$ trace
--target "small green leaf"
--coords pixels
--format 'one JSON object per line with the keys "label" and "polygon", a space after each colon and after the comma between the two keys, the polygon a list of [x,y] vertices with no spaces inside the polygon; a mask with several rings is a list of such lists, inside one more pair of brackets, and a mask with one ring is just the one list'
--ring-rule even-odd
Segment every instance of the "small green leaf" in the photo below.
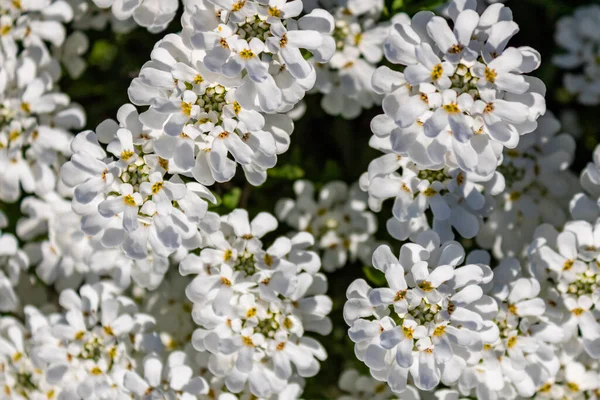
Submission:
{"label": "small green leaf", "polygon": [[304,177],[305,171],[298,165],[287,164],[276,168],[268,169],[268,176],[274,178],[289,180],[296,180]]}
{"label": "small green leaf", "polygon": [[446,1],[442,0],[420,0],[422,1],[411,2],[411,4],[406,7],[403,11],[408,12],[410,15],[419,11],[433,10],[442,5]]}
{"label": "small green leaf", "polygon": [[365,266],[364,268],[363,266],[363,272],[368,281],[377,286],[384,286],[387,284],[385,276],[382,272],[374,268],[369,266]]}
{"label": "small green leaf", "polygon": [[231,191],[223,195],[223,201],[222,199],[223,206],[227,208],[232,210],[236,208],[240,202],[242,191],[240,188],[233,188]]}
{"label": "small green leaf", "polygon": [[101,69],[109,69],[112,65],[116,58],[118,54],[118,48],[110,42],[106,40],[96,40],[94,44],[88,58],[90,64],[98,67]]}
{"label": "small green leaf", "polygon": [[395,13],[401,10],[404,6],[404,0],[394,0],[391,8],[392,9],[392,13]]}

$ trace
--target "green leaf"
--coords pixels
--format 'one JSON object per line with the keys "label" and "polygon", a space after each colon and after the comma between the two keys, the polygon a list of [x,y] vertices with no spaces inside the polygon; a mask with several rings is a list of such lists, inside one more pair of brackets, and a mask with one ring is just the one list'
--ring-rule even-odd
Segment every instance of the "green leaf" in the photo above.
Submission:
{"label": "green leaf", "polygon": [[233,188],[231,191],[223,195],[223,199],[222,202],[223,206],[227,208],[232,210],[236,208],[240,202],[242,191],[240,188]]}
{"label": "green leaf", "polygon": [[410,14],[416,13],[416,12],[420,11],[433,10],[445,3],[445,0],[419,0],[415,1],[411,1],[404,11]]}
{"label": "green leaf", "polygon": [[267,172],[269,177],[282,179],[289,180],[296,180],[305,177],[305,172],[300,166],[291,164],[287,164],[282,166],[270,169]]}
{"label": "green leaf", "polygon": [[106,40],[96,40],[94,44],[88,58],[89,64],[99,67],[101,69],[109,69],[112,65],[116,58],[118,53],[118,48],[110,42]]}
{"label": "green leaf", "polygon": [[394,0],[391,8],[392,9],[392,13],[395,13],[401,10],[404,6],[404,0]]}
{"label": "green leaf", "polygon": [[374,268],[369,266],[365,266],[364,268],[363,266],[363,272],[368,281],[377,286],[385,286],[387,283],[385,276],[382,272]]}

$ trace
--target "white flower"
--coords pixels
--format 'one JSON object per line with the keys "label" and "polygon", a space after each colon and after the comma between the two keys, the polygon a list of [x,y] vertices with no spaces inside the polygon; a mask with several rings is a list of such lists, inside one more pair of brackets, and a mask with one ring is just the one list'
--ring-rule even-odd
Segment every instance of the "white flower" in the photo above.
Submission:
{"label": "white flower", "polygon": [[355,183],[349,190],[346,184],[336,181],[330,182],[323,187],[318,196],[318,201],[314,201],[314,188],[312,182],[302,180],[294,182],[294,189],[297,199],[280,199],[275,207],[278,218],[297,230],[308,232],[315,236],[318,248],[322,251],[323,267],[327,272],[344,266],[349,261],[353,262],[358,258],[368,263],[375,243],[373,235],[377,228],[377,223],[373,214],[365,210],[367,206],[364,195]]}
{"label": "white flower", "polygon": [[578,70],[564,75],[564,84],[567,91],[576,96],[578,101],[585,105],[592,106],[600,103],[600,69],[596,61],[599,54],[598,45],[600,38],[595,27],[596,22],[600,20],[600,7],[595,5],[577,7],[572,15],[563,17],[557,22],[555,34],[555,42],[566,51],[565,53],[557,55],[552,60],[555,65],[566,70]]}
{"label": "white flower", "polygon": [[[365,400],[369,399],[382,400],[392,400],[397,398],[385,382],[379,382],[369,376],[360,375],[358,371],[354,369],[348,369],[343,371],[339,378],[338,385],[340,389],[345,393],[337,399],[339,400]],[[419,393],[416,388],[409,386],[405,392],[403,392],[402,397],[411,400],[416,400],[420,398]]]}
{"label": "white flower", "polygon": [[[387,246],[380,246],[373,255],[374,267],[383,272],[390,288],[371,289],[368,285],[363,290],[365,299],[357,301],[351,291],[347,292],[349,300],[344,307],[345,320],[350,325],[349,336],[356,343],[355,350],[359,359],[363,360],[375,378],[387,381],[393,391],[399,393],[406,390],[406,382],[409,370],[417,387],[423,390],[431,390],[442,381],[446,384],[455,382],[468,361],[468,354],[481,350],[482,338],[493,324],[483,319],[485,314],[482,307],[489,299],[478,285],[491,279],[492,275],[488,266],[471,264],[456,268],[464,259],[464,251],[457,242],[447,242],[440,247],[439,238],[432,232],[421,234],[419,241],[428,247],[410,243],[402,247],[399,259],[395,257]],[[428,265],[433,266],[430,272]]]}
{"label": "white flower", "polygon": [[[2,267],[0,270],[0,310],[4,312],[16,311],[20,305],[20,301],[14,290],[18,283],[20,278],[21,272],[26,270],[29,266],[29,260],[26,253],[19,249],[19,243],[14,235],[0,231],[0,264]],[[9,222],[7,216],[0,210],[0,229],[6,228]]]}
{"label": "white flower", "polygon": [[192,398],[208,393],[209,388],[206,382],[203,378],[197,376],[193,378],[193,371],[189,366],[183,363],[185,354],[178,352],[172,352],[169,357],[165,366],[161,360],[156,354],[151,354],[146,357],[143,362],[143,378],[135,372],[127,371],[124,376],[123,386],[133,394],[142,399],[151,399],[157,396],[163,396],[163,398],[169,398],[177,396],[182,396]]}
{"label": "white flower", "polygon": [[506,191],[497,197],[495,206],[477,237],[478,244],[487,249],[493,249],[494,255],[500,259],[507,255],[520,257],[525,256],[527,247],[531,241],[536,227],[543,222],[549,223],[556,227],[562,226],[567,220],[566,204],[572,195],[575,178],[568,168],[574,157],[575,143],[569,134],[560,134],[560,124],[550,112],[538,120],[538,129],[531,134],[523,137],[516,149],[505,149],[502,163],[498,168],[506,184]]}
{"label": "white flower", "polygon": [[595,232],[598,228],[584,221],[571,221],[566,224],[563,232],[559,233],[553,228],[547,225],[542,225],[537,229],[534,241],[529,250],[533,273],[540,281],[545,282],[557,291],[558,299],[549,299],[548,302],[554,302],[557,309],[557,315],[553,317],[563,325],[567,337],[575,337],[580,339],[585,349],[591,357],[596,358],[600,357],[599,345],[600,327],[593,314],[596,309],[600,298],[598,284],[598,253],[596,249]]}
{"label": "white flower", "polygon": [[202,249],[199,256],[190,254],[180,263],[180,272],[185,275],[198,274],[186,289],[187,297],[194,303],[192,317],[200,327],[193,333],[192,344],[196,350],[211,353],[209,367],[212,373],[223,380],[229,391],[237,394],[248,388],[255,396],[268,397],[283,392],[289,380],[295,377],[311,377],[319,371],[319,361],[327,357],[319,342],[304,336],[305,330],[327,335],[333,327],[327,316],[331,310],[331,299],[325,295],[327,279],[319,273],[320,261],[316,254],[306,250],[312,241],[310,235],[302,232],[291,238],[280,237],[263,251],[260,238],[277,226],[274,217],[265,213],[260,214],[250,222],[246,210],[236,210],[223,218],[223,230],[210,236],[210,245]]}
{"label": "white flower", "polygon": [[[363,108],[368,108],[376,104],[380,104],[382,97],[374,92],[371,86],[371,77],[375,69],[374,64],[378,63],[383,56],[383,42],[387,34],[388,27],[384,24],[374,25],[379,15],[375,9],[366,9],[373,14],[363,18],[361,12],[356,13],[351,11],[352,6],[347,4],[336,9],[334,13],[336,19],[333,34],[336,44],[336,51],[326,68],[315,63],[317,74],[317,83],[314,89],[324,94],[321,104],[325,111],[333,115],[341,114],[344,118],[351,119],[357,117]],[[398,19],[406,15],[398,14],[393,18]]]}
{"label": "white flower", "polygon": [[477,2],[457,2],[451,6],[458,12],[453,13],[454,32],[443,18],[421,13],[414,17],[411,23],[395,22],[384,47],[388,61],[406,66],[403,75],[382,67],[374,74],[373,81],[375,90],[385,96],[383,103],[385,117],[380,117],[391,132],[394,123],[405,150],[400,155],[421,153],[420,158],[412,160],[425,168],[432,163],[441,163],[483,176],[492,175],[498,163],[499,151],[502,147],[515,148],[520,136],[535,129],[537,118],[545,112],[544,89],[542,82],[520,75],[536,68],[539,63],[539,55],[530,48],[505,48],[507,40],[516,32],[516,25],[512,21],[492,20],[491,26],[483,24],[473,8]]}
{"label": "white flower", "polygon": [[178,8],[179,2],[174,0],[165,0],[161,1],[155,0],[137,0],[130,2],[123,0],[93,0],[94,5],[102,9],[110,8],[113,15],[119,21],[124,21],[133,18],[137,24],[147,28],[151,33],[156,33],[164,30],[175,16]]}

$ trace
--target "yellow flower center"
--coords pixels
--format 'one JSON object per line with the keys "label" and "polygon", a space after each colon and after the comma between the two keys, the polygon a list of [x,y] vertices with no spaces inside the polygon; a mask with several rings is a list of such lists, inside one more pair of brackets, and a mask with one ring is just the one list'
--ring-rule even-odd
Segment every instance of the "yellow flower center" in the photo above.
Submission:
{"label": "yellow flower center", "polygon": [[136,206],[136,202],[133,196],[128,194],[128,195],[123,196],[123,200],[126,205],[131,206]]}
{"label": "yellow flower center", "polygon": [[127,161],[135,154],[133,151],[129,150],[125,150],[121,152],[120,157],[122,160]]}
{"label": "yellow flower center", "polygon": [[157,183],[153,184],[151,189],[153,194],[157,194],[163,187],[164,183],[162,182],[155,182]]}
{"label": "yellow flower center", "polygon": [[578,392],[579,390],[579,385],[573,382],[567,382],[566,386],[570,391],[574,392]]}
{"label": "yellow flower center", "polygon": [[570,312],[576,316],[578,316],[582,315],[585,311],[584,309],[580,308],[575,308]]}
{"label": "yellow flower center", "polygon": [[399,301],[404,299],[406,295],[407,291],[408,290],[404,290],[402,291],[398,291],[395,296],[394,301]]}
{"label": "yellow flower center", "polygon": [[193,104],[186,102],[182,102],[181,105],[181,109],[184,114],[189,117],[190,115],[191,117],[192,105]]}
{"label": "yellow flower center", "polygon": [[457,54],[461,53],[464,49],[464,46],[461,44],[454,44],[448,49],[448,53],[453,54]]}
{"label": "yellow flower center", "polygon": [[497,75],[497,73],[495,70],[491,69],[488,67],[486,67],[484,73],[484,75],[487,81],[491,83],[494,83],[496,79]]}
{"label": "yellow flower center", "polygon": [[574,260],[566,260],[564,263],[563,267],[563,271],[567,271],[571,270],[574,264]]}
{"label": "yellow flower center", "polygon": [[509,338],[507,342],[507,346],[508,348],[512,348],[516,345],[517,341],[517,337],[515,336],[513,336]]}
{"label": "yellow flower center", "polygon": [[449,104],[443,106],[443,107],[446,112],[451,113],[458,113],[461,111],[456,103],[451,103]]}
{"label": "yellow flower center", "polygon": [[270,267],[272,266],[273,262],[273,257],[271,255],[267,254],[265,254],[263,259],[265,264]]}
{"label": "yellow flower center", "polygon": [[239,52],[240,57],[246,60],[250,59],[256,56],[254,52],[251,52],[253,51],[249,49],[245,49]]}
{"label": "yellow flower center", "polygon": [[437,327],[436,327],[433,333],[433,336],[439,337],[443,335],[444,335],[446,327],[447,326],[442,325]]}
{"label": "yellow flower center", "polygon": [[433,67],[433,69],[431,73],[431,79],[435,81],[441,78],[443,74],[443,68],[441,64],[437,64],[437,65]]}
{"label": "yellow flower center", "polygon": [[232,11],[235,12],[239,11],[240,10],[245,6],[246,2],[246,0],[240,0],[232,5]]}
{"label": "yellow flower center", "polygon": [[237,115],[241,112],[242,108],[240,104],[237,101],[233,103],[233,109],[235,114]]}
{"label": "yellow flower center", "polygon": [[437,193],[438,195],[438,191],[430,187],[428,188],[421,193],[427,197],[431,197],[436,195]]}
{"label": "yellow flower center", "polygon": [[546,393],[550,391],[552,387],[551,383],[545,383],[537,392]]}
{"label": "yellow flower center", "polygon": [[354,42],[355,46],[357,46],[362,42],[363,38],[363,33],[357,33],[354,38]]}
{"label": "yellow flower center", "polygon": [[281,16],[281,10],[280,10],[276,7],[268,7],[268,14],[273,17],[278,18],[282,17]]}
{"label": "yellow flower center", "polygon": [[433,285],[429,282],[427,281],[423,281],[418,285],[420,289],[424,291],[425,292],[429,292],[433,290],[434,289]]}
{"label": "yellow flower center", "polygon": [[221,283],[226,286],[231,286],[232,284],[232,283],[229,279],[225,277],[221,277]]}

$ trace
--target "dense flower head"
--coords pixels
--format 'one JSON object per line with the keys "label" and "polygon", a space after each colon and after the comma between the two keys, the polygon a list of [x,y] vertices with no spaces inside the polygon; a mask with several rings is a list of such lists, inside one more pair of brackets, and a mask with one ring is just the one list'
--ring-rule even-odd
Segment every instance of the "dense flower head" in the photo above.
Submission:
{"label": "dense flower head", "polygon": [[[488,216],[493,200],[492,196],[502,193],[505,187],[505,181],[499,172],[495,171],[490,178],[481,179],[478,175],[465,172],[458,168],[421,169],[408,158],[390,152],[370,162],[367,172],[362,175],[359,182],[361,189],[369,193],[369,207],[375,211],[380,211],[385,200],[394,198],[392,209],[393,217],[387,221],[388,232],[398,240],[414,239],[419,233],[431,228],[444,240],[452,240],[457,232],[461,237],[472,238],[478,234],[484,217]],[[429,211],[433,218],[428,220]]]}
{"label": "dense flower head", "polygon": [[62,45],[66,36],[66,28],[64,24],[69,22],[73,19],[74,13],[72,8],[68,1],[62,0],[47,0],[25,1],[1,0],[0,5],[2,12],[0,18],[0,35],[2,39],[0,45],[0,59],[3,63],[16,58],[19,52],[19,46],[38,49],[44,58],[49,58],[47,43],[58,47]]}
{"label": "dense flower head", "polygon": [[[179,6],[179,0],[0,0],[0,398],[24,400],[195,400],[289,400],[320,397],[342,400],[453,399],[597,399],[600,395],[600,145],[587,165],[578,158],[597,143],[589,138],[596,124],[579,110],[561,110],[563,125],[546,109],[544,82],[529,75],[541,65],[540,53],[528,46],[510,47],[524,3],[515,15],[500,1],[452,0],[438,8],[430,2],[367,0],[182,0],[180,28],[171,26]],[[594,5],[577,8],[564,2],[559,11],[576,10],[558,21],[555,39],[566,51],[554,57],[554,65],[572,70],[563,80],[567,90],[586,106],[600,103],[598,64],[600,8]],[[90,131],[83,107],[71,102],[69,95],[88,106],[99,105],[86,95],[107,82],[77,83],[90,63],[99,74],[115,54],[120,75],[133,77],[127,92],[128,102]],[[174,32],[152,40],[153,48],[137,71],[120,52],[136,52],[129,39],[167,30]],[[357,134],[365,121],[333,121],[327,114],[352,120],[376,104],[384,111],[371,120],[372,137]],[[380,152],[354,185],[358,164],[367,145]],[[291,142],[295,126],[309,130],[308,149]],[[347,125],[346,143],[334,143],[324,135]],[[109,100],[89,115],[94,120],[116,104]],[[293,188],[294,198],[282,198],[286,181]],[[569,100],[566,92],[550,93],[559,102]],[[539,75],[551,79],[556,71],[545,67]],[[578,181],[571,172],[584,166]],[[387,234],[378,226],[387,218]],[[575,151],[576,139],[586,146]],[[304,97],[317,93],[316,102]]]}
{"label": "dense flower head", "polygon": [[[73,210],[82,216],[81,224],[83,232],[91,236],[98,237],[101,244],[108,248],[121,246],[127,255],[133,259],[144,260],[151,254],[155,257],[167,257],[182,246],[200,247],[203,232],[214,232],[220,226],[217,215],[207,211],[207,201],[216,201],[208,189],[195,182],[184,183],[169,162],[153,154],[144,154],[142,126],[135,108],[127,104],[118,111],[119,124],[109,119],[98,126],[97,132],[83,131],[73,141],[71,146],[74,156],[62,168],[62,177],[65,184],[74,188]],[[132,129],[138,137],[135,145]],[[118,158],[110,157],[109,152]]]}
{"label": "dense flower head", "polygon": [[461,266],[466,257],[461,245],[456,242],[440,243],[439,238],[433,231],[427,231],[420,235],[416,242],[403,245],[398,259],[387,246],[380,246],[373,255],[373,266],[384,274],[389,287],[372,288],[363,280],[357,280],[349,286],[347,293],[348,300],[344,307],[344,318],[350,327],[349,336],[355,343],[356,356],[369,367],[372,375],[377,379],[387,381],[393,391],[399,394],[406,389],[409,372],[416,387],[423,390],[432,390],[441,382],[447,385],[455,383],[467,365],[474,362],[468,355],[482,350],[484,343],[493,342],[498,338],[498,330],[486,311],[492,299],[484,295],[480,285],[491,281],[493,275],[488,265],[473,263]]}
{"label": "dense flower head", "polygon": [[484,248],[493,250],[495,256],[500,259],[506,256],[524,257],[537,225],[546,222],[558,228],[566,222],[568,217],[568,203],[573,193],[578,187],[575,177],[569,169],[575,154],[575,142],[569,133],[559,133],[561,129],[560,122],[549,112],[538,120],[538,127],[532,134],[524,136],[515,149],[505,149],[502,162],[497,169],[504,180],[506,188],[504,192],[495,197],[494,209],[487,217],[477,239],[478,244]]}
{"label": "dense flower head", "polygon": [[569,93],[577,97],[578,101],[584,105],[591,106],[600,104],[600,67],[597,60],[600,55],[600,38],[596,26],[600,18],[600,6],[596,5],[578,7],[572,15],[564,16],[558,21],[555,36],[556,43],[565,51],[555,56],[552,61],[557,66],[568,71],[564,77],[564,86]]}
{"label": "dense flower head", "polygon": [[458,389],[464,395],[474,394],[479,398],[506,398],[531,397],[540,386],[557,373],[559,362],[557,348],[566,340],[560,326],[547,319],[545,301],[540,297],[540,283],[534,278],[529,277],[527,270],[515,258],[505,258],[494,270],[494,280],[484,288],[493,300],[488,306],[487,311],[498,331],[498,337],[493,341],[485,340],[482,350],[471,355],[472,359],[478,361],[469,365],[459,380]]}
{"label": "dense flower head", "polygon": [[[335,27],[332,35],[336,45],[336,51],[329,63],[325,65],[316,64],[316,84],[313,90],[323,94],[321,106],[328,114],[341,116],[347,119],[357,118],[363,110],[381,104],[382,96],[374,92],[371,85],[371,78],[376,66],[383,57],[383,44],[389,28],[389,23],[378,23],[383,9],[383,1],[376,0],[372,1],[357,2],[337,1],[330,9],[335,18]],[[405,14],[398,14],[393,19],[408,18]]]}
{"label": "dense flower head", "polygon": [[211,236],[209,246],[203,248],[199,255],[189,254],[180,265],[181,274],[197,274],[185,291],[193,304],[192,317],[200,327],[193,333],[192,344],[196,350],[211,353],[208,369],[215,375],[223,379],[229,391],[238,393],[247,388],[256,396],[265,397],[282,392],[292,377],[312,377],[319,371],[319,361],[327,357],[325,350],[317,341],[304,335],[307,330],[327,335],[331,330],[331,322],[327,316],[331,310],[331,299],[326,296],[327,280],[319,271],[321,265],[318,255],[306,249],[312,245],[312,235],[300,232],[292,238],[278,237],[269,248],[263,249],[261,237],[278,226],[276,219],[270,214],[260,213],[251,222],[246,211],[239,209],[223,217],[224,229]]}
{"label": "dense flower head", "polygon": [[11,233],[2,232],[7,226],[9,222],[7,215],[0,210],[0,307],[0,312],[6,312],[15,311],[19,305],[19,299],[15,292],[14,288],[18,283],[21,276],[21,272],[26,270],[29,265],[29,260],[26,253],[19,248],[19,244],[17,238]]}
{"label": "dense flower head", "polygon": [[596,359],[600,357],[600,325],[597,320],[598,306],[600,299],[600,278],[598,262],[600,244],[596,239],[600,234],[597,221],[594,225],[586,221],[568,221],[560,233],[550,225],[545,224],[538,227],[529,251],[533,274],[542,284],[546,292],[546,300],[553,310],[553,320],[561,324],[567,338],[575,337],[580,341],[589,356]]}
{"label": "dense flower head", "polygon": [[481,15],[474,11],[477,1],[454,1],[448,10],[453,22],[453,30],[446,20],[429,12],[418,12],[410,22],[395,22],[384,46],[386,58],[392,63],[406,66],[403,72],[394,71],[385,66],[378,69],[373,77],[373,89],[385,96],[383,103],[384,114],[373,120],[373,131],[378,136],[390,136],[392,147],[398,155],[410,157],[420,168],[436,168],[445,165],[484,177],[490,176],[496,170],[503,147],[516,148],[521,135],[535,131],[537,118],[545,113],[544,86],[539,79],[523,75],[536,69],[540,61],[539,53],[528,47],[507,47],[508,40],[518,32],[518,26],[512,19],[512,12],[501,4],[490,5]]}
{"label": "dense flower head", "polygon": [[376,243],[373,236],[377,228],[377,221],[374,214],[367,211],[366,195],[359,188],[356,183],[349,188],[345,183],[338,181],[329,182],[319,191],[316,202],[314,185],[310,181],[301,180],[294,183],[294,191],[296,195],[296,199],[285,198],[278,201],[275,208],[279,220],[283,221],[298,231],[310,232],[315,238],[315,248],[322,252],[323,269],[329,272],[342,267],[349,262],[354,262],[358,257],[363,262],[368,263]]}
{"label": "dense flower head", "polygon": [[4,62],[0,70],[0,167],[4,172],[0,178],[0,200],[7,202],[16,202],[20,197],[22,192],[40,194],[51,192],[57,183],[57,170],[70,153],[69,144],[72,137],[71,130],[83,128],[85,121],[85,115],[81,107],[70,102],[70,98],[59,90],[56,84],[58,77],[51,60],[43,60],[38,47],[33,47],[20,53],[17,58]]}

